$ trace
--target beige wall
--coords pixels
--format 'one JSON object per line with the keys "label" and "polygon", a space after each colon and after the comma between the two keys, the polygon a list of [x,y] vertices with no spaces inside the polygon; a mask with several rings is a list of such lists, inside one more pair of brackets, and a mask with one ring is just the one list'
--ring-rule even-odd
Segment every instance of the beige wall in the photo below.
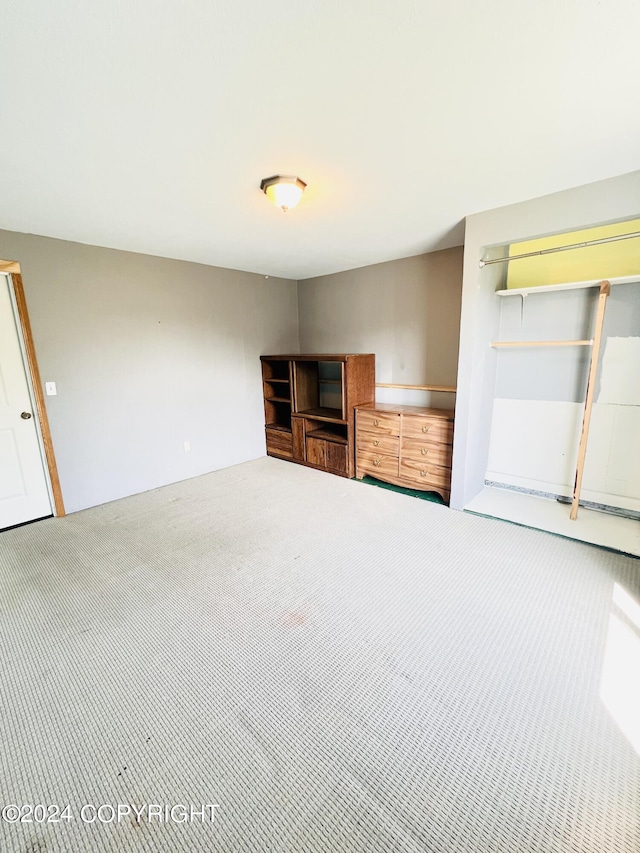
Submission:
{"label": "beige wall", "polygon": [[[462,271],[462,247],[299,282],[102,248],[0,230],[0,258],[20,261],[43,383],[55,380],[59,394],[46,400],[66,508],[70,512],[264,455],[264,420],[259,355],[270,352],[375,352],[379,383],[455,385]],[[378,399],[453,407],[454,396],[378,391]],[[191,443],[191,452],[184,453],[184,441]]]}
{"label": "beige wall", "polygon": [[[450,249],[365,267],[299,282],[300,347],[302,352],[373,352],[376,356],[376,381],[382,383],[456,385],[459,334],[463,248]],[[388,392],[378,389],[378,400],[453,407],[454,395],[432,395],[428,399],[413,392]]]}
{"label": "beige wall", "polygon": [[[264,419],[259,356],[266,352],[298,351],[298,318],[296,282],[263,276],[0,230],[0,258],[20,261],[42,380],[57,382],[58,396],[46,398],[66,509],[73,511],[264,455]],[[191,451],[185,454],[183,441],[191,442]]]}

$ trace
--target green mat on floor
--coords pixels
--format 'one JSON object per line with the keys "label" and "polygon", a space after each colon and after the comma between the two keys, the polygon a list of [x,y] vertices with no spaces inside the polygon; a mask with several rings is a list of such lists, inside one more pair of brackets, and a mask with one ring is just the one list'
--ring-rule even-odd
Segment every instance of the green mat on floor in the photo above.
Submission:
{"label": "green mat on floor", "polygon": [[366,475],[360,482],[401,493],[424,500],[442,504],[445,503],[440,494],[433,492],[427,492],[419,490],[411,489],[384,482],[368,475]]}

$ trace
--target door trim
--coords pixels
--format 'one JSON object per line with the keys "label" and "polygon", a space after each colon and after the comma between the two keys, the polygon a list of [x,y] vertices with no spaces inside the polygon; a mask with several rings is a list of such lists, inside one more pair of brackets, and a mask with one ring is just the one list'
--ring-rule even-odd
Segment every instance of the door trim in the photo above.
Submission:
{"label": "door trim", "polygon": [[0,260],[0,273],[9,273],[9,278],[15,300],[26,356],[26,367],[30,374],[36,410],[46,461],[54,506],[54,514],[59,517],[66,516],[48,418],[32,334],[20,268],[20,264],[15,261]]}

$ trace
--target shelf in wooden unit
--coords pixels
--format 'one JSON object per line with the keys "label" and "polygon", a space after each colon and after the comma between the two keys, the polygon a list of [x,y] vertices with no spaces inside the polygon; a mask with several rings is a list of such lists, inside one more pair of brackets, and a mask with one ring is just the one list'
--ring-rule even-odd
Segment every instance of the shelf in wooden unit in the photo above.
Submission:
{"label": "shelf in wooden unit", "polygon": [[317,407],[295,413],[302,416],[335,423],[346,424],[346,420],[342,419],[340,410],[323,407]]}
{"label": "shelf in wooden unit", "polygon": [[277,378],[269,378],[271,379],[266,379],[263,381],[270,383],[282,383],[289,384],[290,380],[289,379]]}
{"label": "shelf in wooden unit", "polygon": [[322,439],[335,443],[344,445],[348,444],[347,438],[337,434],[328,429],[315,429],[306,433],[307,437]]}
{"label": "shelf in wooden unit", "polygon": [[266,400],[270,402],[283,403],[290,404],[290,399],[288,398],[276,397],[267,397]]}

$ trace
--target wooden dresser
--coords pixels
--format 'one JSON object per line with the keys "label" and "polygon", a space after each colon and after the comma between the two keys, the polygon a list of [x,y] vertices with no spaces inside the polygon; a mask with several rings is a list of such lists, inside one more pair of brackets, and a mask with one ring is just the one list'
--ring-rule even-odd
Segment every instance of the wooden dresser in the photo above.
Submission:
{"label": "wooden dresser", "polygon": [[366,475],[397,485],[420,490],[438,492],[448,504],[450,495],[454,411],[413,406],[376,403],[356,408],[356,477],[361,479]]}

